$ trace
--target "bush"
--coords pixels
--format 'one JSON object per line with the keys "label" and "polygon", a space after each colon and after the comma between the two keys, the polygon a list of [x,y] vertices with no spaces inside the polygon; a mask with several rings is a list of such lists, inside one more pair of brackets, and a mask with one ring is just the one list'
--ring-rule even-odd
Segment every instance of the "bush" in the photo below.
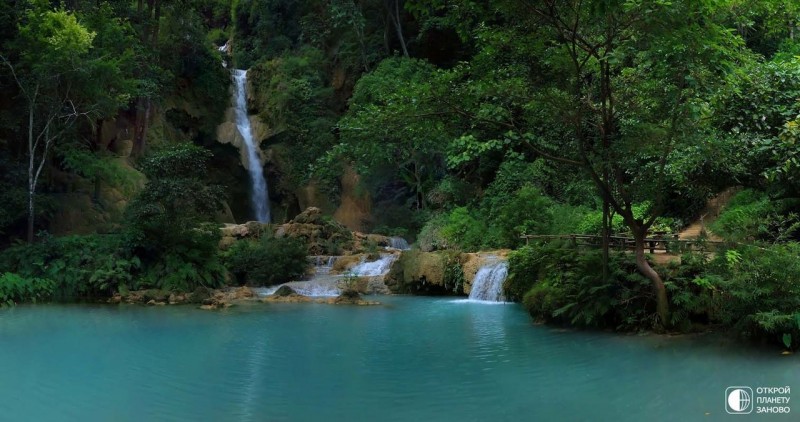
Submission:
{"label": "bush", "polygon": [[734,196],[715,222],[711,226],[711,230],[729,240],[738,241],[767,240],[784,240],[792,238],[800,227],[798,216],[794,213],[785,211],[787,201],[779,201],[771,200],[766,194],[750,190],[743,190]]}
{"label": "bush", "polygon": [[263,237],[257,241],[240,241],[234,244],[226,253],[224,259],[225,265],[240,285],[265,286],[279,284],[297,279],[304,274],[308,264],[305,245],[298,240],[286,238]]}
{"label": "bush", "polygon": [[0,276],[0,306],[13,306],[18,303],[27,302],[35,302],[52,297],[55,289],[55,283],[51,280],[40,278],[27,278],[15,273],[5,273]]}
{"label": "bush", "polygon": [[542,265],[542,259],[545,255],[539,253],[540,247],[527,245],[510,253],[508,257],[508,263],[509,267],[508,276],[503,285],[504,293],[506,298],[511,301],[521,301],[526,292],[530,290],[539,277],[540,269]]}
{"label": "bush", "polygon": [[552,200],[545,196],[537,189],[531,186],[524,186],[512,196],[507,203],[499,207],[496,217],[492,220],[492,225],[497,228],[499,235],[498,243],[500,247],[515,247],[521,244],[520,236],[524,234],[550,234],[554,218],[550,211],[554,204]]}
{"label": "bush", "polygon": [[466,207],[460,207],[455,209],[447,216],[446,223],[441,230],[441,234],[449,245],[455,246],[462,250],[469,251],[474,251],[479,249],[486,243],[487,233],[487,228],[483,221],[474,217]]}
{"label": "bush", "polygon": [[713,282],[718,292],[717,302],[718,310],[716,318],[743,336],[755,338],[764,338],[783,343],[788,347],[797,347],[800,343],[800,244],[795,243],[761,247],[752,245],[740,247],[719,256],[713,264],[708,276]]}
{"label": "bush", "polygon": [[41,242],[29,245],[21,245],[7,249],[0,254],[0,270],[14,272],[25,278],[32,279],[47,279],[53,282],[53,296],[64,299],[87,297],[109,296],[122,284],[131,284],[140,270],[140,260],[124,249],[122,237],[118,235],[88,235],[86,236],[69,236],[58,238],[45,238]]}
{"label": "bush", "polygon": [[600,251],[580,251],[566,243],[555,242],[548,244],[539,244],[524,248],[510,260],[510,281],[504,288],[516,297],[526,285],[533,285],[523,296],[523,304],[534,318],[555,323],[565,323],[578,326],[609,327],[620,329],[634,329],[651,328],[655,320],[655,304],[650,282],[637,272],[632,256],[622,253],[612,254],[609,263],[609,278],[604,282],[602,278],[602,259]]}
{"label": "bush", "polygon": [[441,232],[447,223],[447,214],[437,214],[425,223],[417,237],[417,244],[422,251],[427,252],[448,248],[449,244],[447,240]]}
{"label": "bush", "polygon": [[147,184],[126,210],[127,227],[126,244],[132,254],[140,258],[144,269],[142,278],[132,287],[139,288],[158,288],[166,290],[192,291],[201,286],[216,287],[223,284],[225,272],[218,255],[219,229],[213,224],[207,224],[222,207],[223,191],[221,186],[209,185],[201,178],[207,174],[207,164],[213,155],[207,150],[189,143],[168,146],[157,151],[142,162],[141,169],[148,178]]}

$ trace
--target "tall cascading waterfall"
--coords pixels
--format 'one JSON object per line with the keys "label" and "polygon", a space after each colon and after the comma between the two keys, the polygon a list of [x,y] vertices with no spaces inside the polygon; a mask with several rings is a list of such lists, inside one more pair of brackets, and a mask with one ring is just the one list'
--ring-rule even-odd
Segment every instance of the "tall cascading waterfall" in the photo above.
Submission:
{"label": "tall cascading waterfall", "polygon": [[496,257],[487,260],[487,263],[480,267],[473,280],[469,298],[470,300],[491,302],[505,302],[505,298],[503,294],[502,287],[508,272],[508,264],[504,261],[498,261]]}
{"label": "tall cascading waterfall", "polygon": [[247,109],[246,82],[246,70],[234,69],[233,74],[236,83],[235,104],[235,114],[237,127],[244,141],[245,146],[247,149],[248,165],[252,188],[252,204],[256,220],[260,222],[267,223],[271,221],[267,182],[264,176],[263,169],[263,164],[260,159],[258,147],[254,141]]}

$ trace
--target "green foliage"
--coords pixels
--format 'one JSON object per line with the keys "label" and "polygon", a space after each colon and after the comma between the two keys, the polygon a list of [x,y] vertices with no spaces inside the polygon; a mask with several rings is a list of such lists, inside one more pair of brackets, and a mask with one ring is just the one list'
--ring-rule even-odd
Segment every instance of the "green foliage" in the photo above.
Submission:
{"label": "green foliage", "polygon": [[221,187],[208,185],[200,178],[206,175],[206,164],[212,155],[206,150],[191,144],[179,144],[164,148],[143,161],[141,169],[148,177],[148,182],[126,210],[128,247],[141,258],[146,271],[141,280],[142,286],[190,291],[198,286],[213,287],[221,285],[224,279],[224,268],[219,261],[217,247],[220,236],[219,231],[213,224],[203,225],[213,219],[215,213],[220,210],[223,196]]}
{"label": "green foliage", "polygon": [[[611,253],[608,279],[603,282],[601,252],[577,249],[565,242],[554,241],[549,243],[536,243],[512,252],[509,256],[509,276],[504,285],[504,290],[508,298],[521,300],[533,317],[541,320],[580,326],[603,327],[624,330],[651,329],[655,321],[655,302],[650,281],[638,274],[632,255],[623,253]],[[661,268],[670,297],[671,315],[670,326],[685,331],[690,331],[695,323],[708,323],[718,308],[717,284],[719,279],[706,273],[707,263],[702,255],[683,255],[682,264]]]}
{"label": "green foliage", "polygon": [[[595,210],[585,214],[583,218],[577,226],[578,233],[583,234],[600,235],[602,232],[602,210]],[[650,230],[668,233],[672,233],[677,229],[678,223],[676,219],[667,217],[658,217],[655,221]],[[624,233],[628,231],[628,227],[621,216],[617,214],[613,214],[610,230],[612,234],[620,233]],[[646,202],[638,204],[635,204],[631,207],[634,218],[643,219],[650,211],[651,205]]]}
{"label": "green foliage", "polygon": [[259,286],[268,286],[296,280],[304,274],[308,264],[305,245],[299,240],[287,238],[276,238],[265,236],[256,241],[243,240],[236,243],[224,254],[225,265],[240,285]]}
{"label": "green foliage", "polygon": [[46,237],[43,241],[29,245],[21,245],[7,249],[0,254],[0,269],[16,273],[25,278],[36,279],[46,279],[52,281],[51,294],[56,297],[66,299],[109,296],[122,285],[134,285],[141,266],[139,258],[130,254],[124,247],[122,238],[117,235],[91,235],[87,236]]}
{"label": "green foliage", "polygon": [[448,216],[445,224],[441,231],[442,236],[447,240],[448,244],[456,246],[466,251],[475,251],[481,248],[485,241],[487,229],[482,221],[474,217],[466,207],[460,207],[453,210]]}
{"label": "green foliage", "polygon": [[517,297],[526,285],[533,285],[523,296],[523,303],[534,318],[579,326],[608,327],[620,329],[634,329],[651,328],[654,323],[655,305],[649,281],[636,272],[631,257],[623,254],[613,255],[609,264],[610,276],[606,282],[602,281],[601,256],[597,251],[581,252],[557,243],[548,245],[534,246],[522,249],[510,264],[511,282],[506,285],[506,291]]}
{"label": "green foliage", "polygon": [[508,300],[519,302],[539,278],[542,264],[542,259],[547,256],[539,253],[539,246],[535,246],[527,245],[519,249],[512,251],[508,256],[508,263],[509,267],[508,276],[503,285],[504,295]]}
{"label": "green foliage", "polygon": [[463,267],[459,259],[459,253],[450,253],[445,255],[443,284],[445,289],[452,291],[453,294],[463,294],[463,290],[465,282]]}
{"label": "green foliage", "polygon": [[444,214],[437,214],[427,221],[417,236],[417,244],[422,251],[427,252],[443,249],[447,249],[449,246],[448,241],[444,236],[442,232],[447,222],[448,216]]}
{"label": "green foliage", "polygon": [[54,294],[54,284],[51,280],[39,278],[27,278],[14,273],[3,273],[0,277],[0,307],[5,306],[13,306],[18,303],[29,302],[34,303],[48,299]]}
{"label": "green foliage", "polygon": [[719,295],[717,305],[719,309],[717,317],[723,323],[734,328],[741,335],[759,338],[766,338],[781,344],[786,339],[791,340],[791,349],[800,345],[800,277],[800,243],[788,243],[763,247],[753,245],[736,248],[739,259],[730,260],[725,257],[718,258],[718,262],[712,268],[710,272],[715,278]]}
{"label": "green foliage", "polygon": [[743,190],[735,195],[711,226],[713,232],[733,241],[750,241],[757,240],[780,241],[796,238],[800,224],[797,213],[792,211],[793,201],[771,199],[766,193],[750,190]]}

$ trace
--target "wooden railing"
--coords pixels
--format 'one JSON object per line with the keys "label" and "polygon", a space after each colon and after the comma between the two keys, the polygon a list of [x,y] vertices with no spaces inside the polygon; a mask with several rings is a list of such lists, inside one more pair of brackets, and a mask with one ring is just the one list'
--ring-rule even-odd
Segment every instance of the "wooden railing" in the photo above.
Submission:
{"label": "wooden railing", "polygon": [[[665,253],[672,252],[678,253],[689,250],[696,251],[703,251],[712,252],[727,244],[726,242],[714,241],[702,239],[679,239],[676,234],[656,234],[644,239],[645,244],[650,253],[654,253],[661,252]],[[526,243],[530,243],[530,240],[568,240],[575,246],[601,247],[602,243],[602,236],[596,235],[570,234],[564,235],[522,235],[521,238],[526,239]],[[635,240],[633,237],[620,235],[611,235],[609,238],[609,247],[613,249],[624,250],[631,250],[635,249]]]}

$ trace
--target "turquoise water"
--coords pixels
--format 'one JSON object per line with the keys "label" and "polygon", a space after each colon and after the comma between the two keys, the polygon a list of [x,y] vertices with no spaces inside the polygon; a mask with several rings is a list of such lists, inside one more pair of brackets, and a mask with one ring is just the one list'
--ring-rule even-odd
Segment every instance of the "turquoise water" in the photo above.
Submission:
{"label": "turquoise water", "polygon": [[[187,421],[263,421],[267,420],[382,421],[620,420],[731,420],[724,407],[724,388],[733,385],[791,386],[800,390],[800,362],[795,356],[781,356],[774,350],[756,350],[706,336],[673,338],[559,330],[533,324],[519,305],[491,305],[418,297],[386,297],[380,307],[340,307],[316,304],[256,304],[214,313],[185,307],[92,306],[25,306],[0,310],[0,420],[27,421],[131,421],[154,420]],[[739,418],[770,421],[770,416],[750,415]]]}

